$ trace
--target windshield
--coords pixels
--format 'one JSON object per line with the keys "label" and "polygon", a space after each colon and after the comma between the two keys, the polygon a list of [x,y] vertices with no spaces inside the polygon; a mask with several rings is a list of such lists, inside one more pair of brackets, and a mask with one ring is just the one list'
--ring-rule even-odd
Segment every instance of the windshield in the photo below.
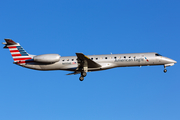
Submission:
{"label": "windshield", "polygon": [[157,53],[156,52],[155,56],[163,56],[161,55]]}

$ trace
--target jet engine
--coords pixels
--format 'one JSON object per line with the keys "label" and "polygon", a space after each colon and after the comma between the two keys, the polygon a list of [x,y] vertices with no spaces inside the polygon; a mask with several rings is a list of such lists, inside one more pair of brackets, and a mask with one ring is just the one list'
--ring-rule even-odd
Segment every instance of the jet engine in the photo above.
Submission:
{"label": "jet engine", "polygon": [[54,63],[59,61],[60,59],[60,55],[58,54],[45,54],[41,55],[34,56],[34,58],[33,58],[35,62],[49,63]]}

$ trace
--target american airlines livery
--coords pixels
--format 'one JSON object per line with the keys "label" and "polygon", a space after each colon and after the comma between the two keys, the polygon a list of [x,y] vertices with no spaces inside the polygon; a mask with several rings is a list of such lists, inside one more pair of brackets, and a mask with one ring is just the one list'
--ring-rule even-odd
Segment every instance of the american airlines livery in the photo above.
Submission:
{"label": "american airlines livery", "polygon": [[167,72],[166,67],[168,66],[172,66],[176,63],[178,63],[174,60],[160,55],[160,54],[152,52],[153,53],[141,53],[123,54],[119,54],[99,55],[89,55],[87,56],[82,53],[76,53],[76,56],[68,56],[62,57],[58,54],[53,54],[33,55],[29,54],[23,49],[19,43],[17,43],[10,39],[5,39],[6,42],[1,43],[5,45],[4,48],[8,48],[14,60],[13,64],[14,63],[23,67],[24,67],[37,70],[60,70],[73,71],[73,73],[66,74],[68,75],[77,74],[81,74],[80,79],[78,80],[83,81],[85,76],[87,75],[87,72],[93,71],[97,71],[109,69],[117,67],[141,66],[159,65],[163,65],[164,66],[164,70],[165,74]]}

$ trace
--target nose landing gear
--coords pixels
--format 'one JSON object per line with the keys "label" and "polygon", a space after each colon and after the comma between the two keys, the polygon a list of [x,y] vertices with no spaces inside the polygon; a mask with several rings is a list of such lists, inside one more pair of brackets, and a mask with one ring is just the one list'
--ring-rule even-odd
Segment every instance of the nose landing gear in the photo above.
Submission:
{"label": "nose landing gear", "polygon": [[168,72],[167,71],[166,66],[164,66],[164,73]]}
{"label": "nose landing gear", "polygon": [[167,69],[164,69],[164,73],[168,72],[167,71]]}

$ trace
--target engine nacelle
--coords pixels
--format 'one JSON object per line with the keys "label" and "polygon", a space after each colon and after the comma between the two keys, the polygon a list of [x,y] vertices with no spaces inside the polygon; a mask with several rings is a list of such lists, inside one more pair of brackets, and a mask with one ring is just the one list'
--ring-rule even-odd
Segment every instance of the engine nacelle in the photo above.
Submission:
{"label": "engine nacelle", "polygon": [[49,63],[54,63],[59,61],[60,59],[60,55],[58,54],[44,54],[42,55],[34,56],[34,58],[33,58],[35,62]]}

